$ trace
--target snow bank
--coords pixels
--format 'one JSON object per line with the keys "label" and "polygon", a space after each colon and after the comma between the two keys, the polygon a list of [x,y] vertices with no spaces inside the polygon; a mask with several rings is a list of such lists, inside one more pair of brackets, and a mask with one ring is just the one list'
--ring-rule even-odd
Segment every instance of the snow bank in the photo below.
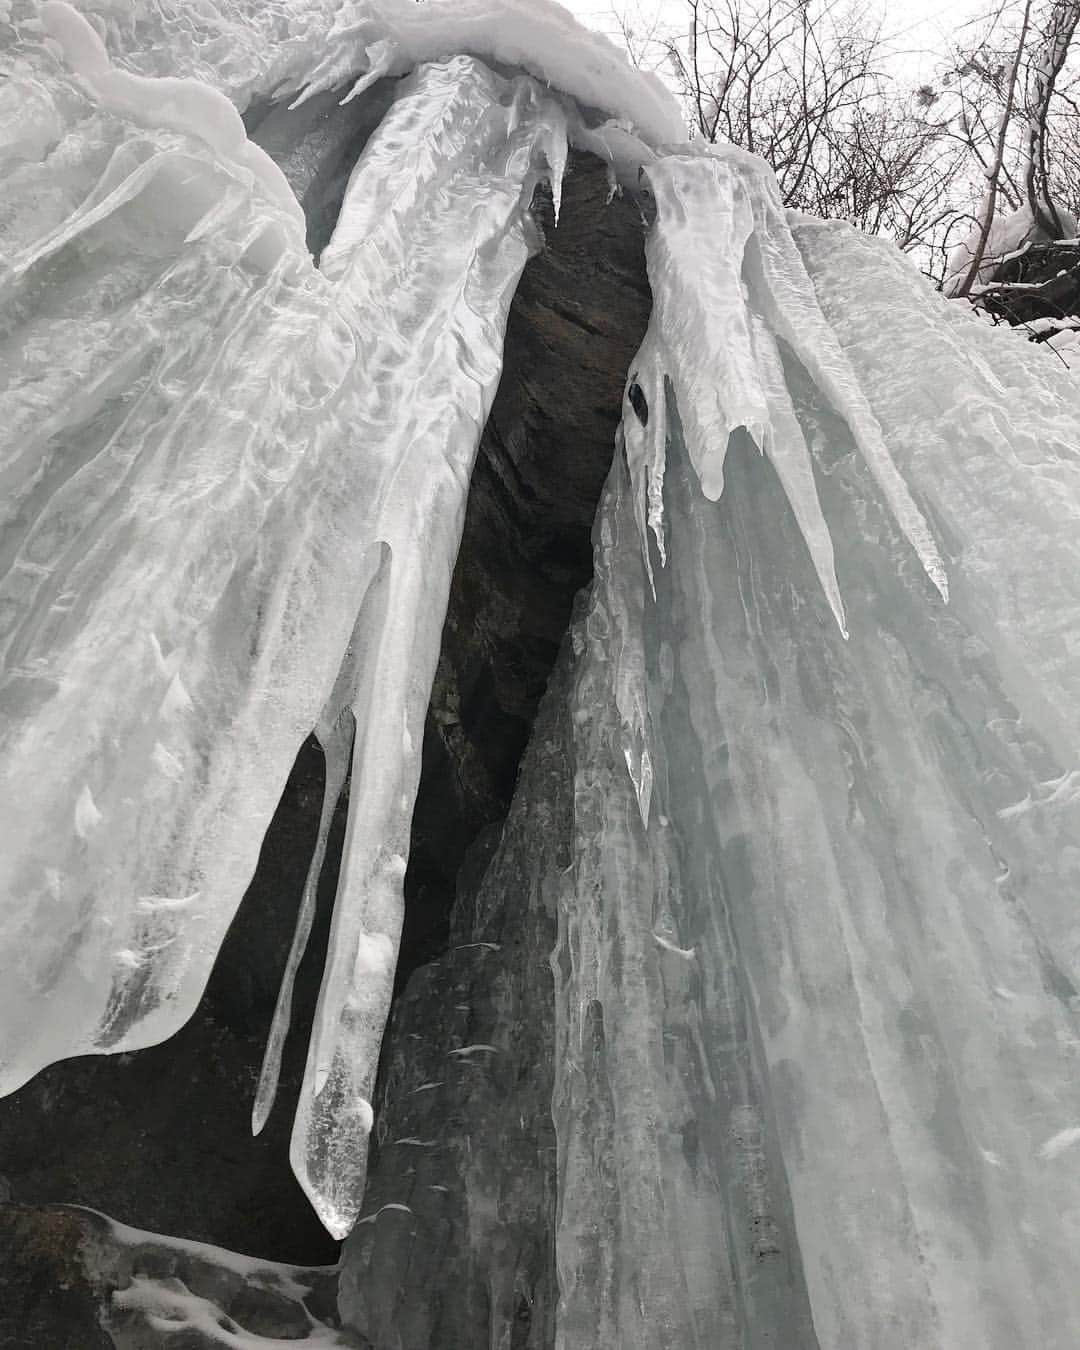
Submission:
{"label": "snow bank", "polygon": [[[322,0],[203,0],[197,5],[158,4],[143,0],[118,5],[112,0],[79,0],[78,11],[97,29],[117,66],[136,75],[193,78],[225,94],[242,112],[254,99],[312,94],[317,89],[341,88],[343,96],[359,76],[365,84],[383,74],[402,75],[424,62],[468,54],[500,66],[520,68],[578,103],[621,121],[652,144],[686,140],[686,125],[674,96],[655,75],[632,68],[624,52],[603,35],[582,27],[556,0],[426,0],[355,0],[332,4]],[[29,33],[35,26],[32,0],[16,0],[15,18]]]}

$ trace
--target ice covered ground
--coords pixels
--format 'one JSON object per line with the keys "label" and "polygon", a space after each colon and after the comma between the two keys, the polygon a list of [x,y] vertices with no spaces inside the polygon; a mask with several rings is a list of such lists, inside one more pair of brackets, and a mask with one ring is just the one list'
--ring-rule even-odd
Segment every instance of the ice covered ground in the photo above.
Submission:
{"label": "ice covered ground", "polygon": [[[245,886],[298,744],[315,727],[327,751],[329,807],[352,759],[350,822],[324,983],[293,1137],[293,1166],[330,1231],[345,1234],[360,1211],[375,1065],[392,982],[418,752],[472,461],[499,374],[506,307],[535,236],[526,208],[541,177],[558,189],[568,136],[611,155],[622,178],[642,167],[657,213],[647,246],[654,321],[628,379],[619,455],[597,529],[597,583],[577,640],[575,862],[563,885],[556,976],[562,1347],[785,1345],[1066,1348],[1080,1319],[1074,1261],[1080,1226],[1076,891],[1080,861],[1080,395],[1053,357],[947,306],[885,244],[783,213],[768,170],[743,154],[678,146],[678,112],[660,89],[548,3],[85,5],[15,3],[3,9],[0,391],[0,751],[3,780],[0,1065],[7,1092],[57,1057],[134,1048],[166,1037],[190,1015]],[[298,200],[343,124],[304,111],[411,68],[357,164],[319,268],[307,252]],[[304,97],[271,157],[247,141],[236,110],[256,99]],[[256,1126],[270,1108],[289,1000],[286,980],[255,1106]]]}

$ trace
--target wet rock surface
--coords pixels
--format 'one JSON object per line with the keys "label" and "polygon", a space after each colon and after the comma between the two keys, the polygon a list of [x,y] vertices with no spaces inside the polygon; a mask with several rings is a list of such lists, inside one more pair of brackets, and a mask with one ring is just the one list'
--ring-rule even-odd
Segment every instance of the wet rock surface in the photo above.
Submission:
{"label": "wet rock surface", "polygon": [[6,1296],[0,1307],[0,1347],[48,1346],[50,1350],[207,1350],[226,1345],[267,1346],[293,1342],[324,1350],[365,1350],[364,1339],[340,1328],[336,1305],[337,1270],[268,1263],[216,1248],[128,1228],[88,1209],[60,1205],[34,1206],[0,1205],[0,1256],[9,1275]]}

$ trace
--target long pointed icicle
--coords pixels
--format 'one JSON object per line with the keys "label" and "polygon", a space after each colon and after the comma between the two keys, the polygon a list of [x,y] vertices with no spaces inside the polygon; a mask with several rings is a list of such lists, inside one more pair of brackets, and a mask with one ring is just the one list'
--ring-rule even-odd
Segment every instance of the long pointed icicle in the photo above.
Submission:
{"label": "long pointed icicle", "polygon": [[843,635],[848,636],[843,602],[836,576],[832,539],[820,505],[814,480],[810,451],[787,389],[781,356],[775,338],[757,314],[750,317],[755,356],[770,409],[771,433],[766,446],[761,447],[768,455],[780,480],[808,549],[816,572]]}
{"label": "long pointed icicle", "polygon": [[[796,246],[773,179],[765,163],[737,149],[693,148],[654,161],[644,172],[657,200],[657,221],[647,243],[647,259],[655,306],[649,332],[631,369],[636,382],[664,412],[663,380],[671,379],[690,455],[706,498],[718,499],[724,487],[724,463],[731,435],[742,427],[777,470],[839,628],[847,635],[843,604],[835,575],[832,543],[817,495],[810,453],[787,391],[779,340],[798,358],[836,412],[847,421],[855,441],[892,514],[942,598],[948,599],[947,571],[931,532],[886,447],[882,431],[821,308]],[[623,427],[643,544],[647,524],[661,537],[661,509],[657,487],[663,480],[663,425],[637,425],[629,397],[624,402]]]}
{"label": "long pointed icicle", "polygon": [[252,1112],[252,1133],[257,1136],[264,1127],[274,1103],[279,1082],[283,1047],[290,1026],[292,1001],[296,973],[306,950],[315,913],[319,884],[335,810],[346,781],[355,733],[355,722],[351,709],[344,709],[330,727],[317,735],[325,757],[325,780],[323,801],[316,844],[308,871],[293,939],[279,991],[264,1056]]}
{"label": "long pointed icicle", "polygon": [[328,1231],[343,1238],[356,1220],[363,1194],[379,1047],[391,999],[403,910],[403,887],[424,726],[473,461],[500,372],[503,331],[511,295],[530,248],[524,217],[537,179],[547,172],[557,198],[567,120],[559,105],[524,77],[512,84],[461,58],[421,70],[407,83],[350,177],[335,233],[323,254],[322,268],[345,310],[363,316],[381,306],[392,319],[365,374],[374,389],[411,371],[415,393],[401,459],[377,501],[378,531],[389,551],[375,606],[353,640],[364,647],[363,665],[350,699],[357,725],[348,821],[327,958],[290,1148],[292,1168]]}

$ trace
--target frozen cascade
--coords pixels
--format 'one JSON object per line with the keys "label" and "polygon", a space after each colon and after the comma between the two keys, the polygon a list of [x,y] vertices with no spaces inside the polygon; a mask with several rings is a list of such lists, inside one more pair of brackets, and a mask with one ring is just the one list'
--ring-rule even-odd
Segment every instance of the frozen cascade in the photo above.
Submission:
{"label": "frozen cascade", "polygon": [[[839,357],[947,554],[952,598],[946,608],[918,566],[891,486],[792,345],[781,346],[789,415],[812,450],[816,501],[829,525],[850,637],[845,641],[814,578],[813,545],[784,471],[736,434],[727,453],[724,495],[709,500],[685,407],[713,368],[693,363],[662,439],[666,567],[652,567],[656,604],[640,547],[641,484],[617,461],[597,523],[596,583],[576,638],[573,868],[561,878],[554,1111],[559,1140],[560,1347],[856,1346],[887,1350],[1072,1346],[1080,1316],[1074,1261],[1080,1220],[1078,1051],[1080,765],[1080,467],[1076,386],[1019,338],[1004,340],[933,296],[890,247],[839,226],[792,219],[793,239]],[[641,811],[623,764],[628,738],[645,747],[651,768],[651,811]],[[709,334],[688,330],[683,352],[712,354]]]}
{"label": "frozen cascade", "polygon": [[[949,308],[884,243],[784,213],[767,169],[741,152],[666,146],[678,123],[656,86],[615,66],[600,39],[575,48],[562,12],[544,3],[205,3],[181,24],[166,5],[116,6],[12,3],[0,19],[18,38],[5,53],[0,361],[0,771],[4,772],[0,1010],[2,1090],[64,1056],[132,1049],[165,1038],[191,1014],[244,888],[298,744],[315,727],[328,757],[326,806],[255,1100],[256,1129],[269,1113],[332,806],[351,762],[350,815],[330,947],[293,1137],[292,1164],[329,1231],[345,1235],[360,1213],[378,1048],[390,1000],[420,743],[473,458],[499,375],[508,302],[535,237],[525,212],[539,178],[560,179],[568,134],[606,152],[625,183],[637,154],[657,212],[647,247],[654,320],[628,378],[617,455],[596,527],[596,573],[554,688],[570,688],[556,752],[526,768],[502,868],[526,869],[533,922],[557,908],[552,1115],[558,1138],[557,1343],[562,1350],[1069,1348],[1080,1320],[1078,1287],[1080,966],[1080,471],[1077,384],[1047,355]],[[283,170],[241,136],[235,109],[282,92],[310,107],[411,68],[365,147],[316,270],[292,199],[309,167],[299,151]],[[497,1183],[468,1159],[476,1231],[501,1231]],[[471,1073],[515,1049],[495,1029],[452,1050]],[[529,854],[526,805],[571,834]],[[356,1247],[371,1262],[380,1216],[413,1213],[396,1197],[371,1213]],[[491,1276],[505,1330],[522,1291]],[[589,130],[568,95],[619,120]],[[489,888],[481,919],[513,922]],[[350,1298],[386,1316],[353,1276]],[[501,957],[531,971],[547,953]],[[532,75],[495,75],[476,55]]]}
{"label": "frozen cascade", "polygon": [[[350,707],[358,720],[350,824],[330,952],[293,1143],[293,1166],[331,1232],[348,1232],[359,1203],[375,1066],[392,983],[408,833],[422,730],[473,456],[498,377],[506,309],[530,246],[523,209],[551,161],[562,164],[563,111],[525,76],[509,83],[466,56],[420,70],[406,82],[353,175],[322,272],[315,272],[289,217],[256,177],[181,123],[162,130],[152,79],[129,76],[121,104],[91,29],[62,4],[44,10],[83,69],[85,91],[51,71],[52,152],[45,162],[22,140],[8,146],[11,191],[6,236],[18,246],[7,274],[3,407],[5,495],[3,579],[5,839],[3,892],[20,900],[5,921],[3,1088],[9,1091],[55,1058],[153,1044],[189,1017],[246,883],[296,749],[335,689],[323,723],[331,728]],[[159,103],[191,108],[168,84]],[[344,658],[354,677],[334,685]]]}

